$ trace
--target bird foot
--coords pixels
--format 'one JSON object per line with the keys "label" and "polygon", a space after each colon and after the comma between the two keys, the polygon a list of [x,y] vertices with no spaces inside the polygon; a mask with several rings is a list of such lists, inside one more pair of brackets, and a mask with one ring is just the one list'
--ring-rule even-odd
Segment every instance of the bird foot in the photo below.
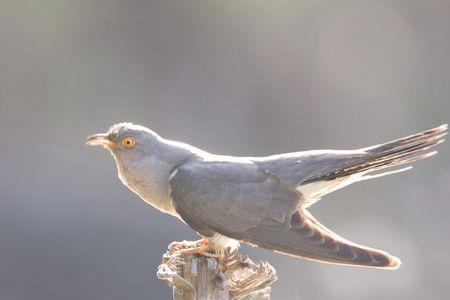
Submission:
{"label": "bird foot", "polygon": [[174,242],[169,245],[169,249],[174,253],[171,255],[202,255],[208,257],[216,258],[220,258],[224,255],[215,252],[217,251],[210,247],[211,245],[209,244],[207,239],[200,239],[202,240],[192,241]]}
{"label": "bird foot", "polygon": [[173,242],[169,245],[169,249],[175,251],[177,251],[185,249],[191,249],[198,248],[202,246],[204,246],[208,244],[208,241],[205,239],[200,239],[202,240],[192,241]]}

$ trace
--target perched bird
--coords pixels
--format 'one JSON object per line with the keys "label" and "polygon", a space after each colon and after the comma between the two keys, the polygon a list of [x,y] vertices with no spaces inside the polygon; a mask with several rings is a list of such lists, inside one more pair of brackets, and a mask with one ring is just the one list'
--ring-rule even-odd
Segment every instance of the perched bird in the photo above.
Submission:
{"label": "perched bird", "polygon": [[100,145],[109,150],[115,159],[120,180],[130,189],[154,207],[180,219],[200,234],[205,239],[199,244],[198,249],[226,249],[235,248],[243,242],[301,258],[330,263],[395,269],[401,264],[399,259],[385,252],[356,244],[342,238],[320,223],[306,209],[326,194],[356,182],[404,171],[412,167],[387,169],[407,164],[432,156],[437,152],[426,152],[429,148],[442,142],[447,130],[447,124],[386,143],[356,150],[314,150],[260,157],[237,157],[212,154],[187,144],[166,139],[148,128],[130,123],[121,123],[112,126],[107,133],[88,136],[86,145]]}

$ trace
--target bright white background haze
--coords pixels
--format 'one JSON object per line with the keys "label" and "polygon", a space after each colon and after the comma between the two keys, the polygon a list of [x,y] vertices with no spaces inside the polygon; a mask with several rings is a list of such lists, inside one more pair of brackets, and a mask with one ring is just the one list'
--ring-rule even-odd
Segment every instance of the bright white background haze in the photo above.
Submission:
{"label": "bright white background haze", "polygon": [[[85,135],[105,131],[113,122],[130,121],[150,127],[165,137],[182,140],[212,152],[236,155],[261,155],[320,148],[350,149],[375,144],[450,122],[450,0],[359,1],[293,1],[79,0],[18,1],[2,0],[0,4],[0,132],[0,299],[16,300],[103,299],[168,299],[171,291],[153,275],[167,244],[174,240],[197,238],[193,231],[175,219],[161,214],[139,199],[120,183],[112,157],[103,150],[83,147]],[[244,246],[241,250],[255,259],[266,258],[277,268],[279,280],[273,287],[273,299],[447,299],[450,292],[448,283],[450,238],[450,160],[449,143],[444,143],[436,157],[416,163],[413,171],[358,184],[327,196],[312,208],[314,215],[326,225],[350,240],[386,250],[402,259],[403,265],[395,272],[312,263]]]}

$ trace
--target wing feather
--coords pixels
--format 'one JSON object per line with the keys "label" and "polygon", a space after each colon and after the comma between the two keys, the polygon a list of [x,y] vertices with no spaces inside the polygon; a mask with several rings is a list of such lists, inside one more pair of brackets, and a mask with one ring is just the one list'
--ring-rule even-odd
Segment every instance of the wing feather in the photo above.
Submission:
{"label": "wing feather", "polygon": [[262,247],[298,257],[332,263],[346,264],[386,268],[397,268],[399,261],[385,252],[357,245],[340,237],[315,220],[303,206],[304,200],[300,192],[286,184],[275,175],[253,163],[219,162],[191,162],[177,168],[170,181],[171,196],[175,209],[184,221],[201,234],[205,236],[212,236],[217,233]]}

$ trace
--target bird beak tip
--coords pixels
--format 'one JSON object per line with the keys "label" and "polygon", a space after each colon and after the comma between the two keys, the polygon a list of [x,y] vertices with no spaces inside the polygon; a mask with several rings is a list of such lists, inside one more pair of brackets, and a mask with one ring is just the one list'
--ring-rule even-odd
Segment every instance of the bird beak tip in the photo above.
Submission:
{"label": "bird beak tip", "polygon": [[101,134],[97,134],[91,135],[86,138],[85,145],[88,146],[93,146],[106,145],[110,143],[107,134]]}

